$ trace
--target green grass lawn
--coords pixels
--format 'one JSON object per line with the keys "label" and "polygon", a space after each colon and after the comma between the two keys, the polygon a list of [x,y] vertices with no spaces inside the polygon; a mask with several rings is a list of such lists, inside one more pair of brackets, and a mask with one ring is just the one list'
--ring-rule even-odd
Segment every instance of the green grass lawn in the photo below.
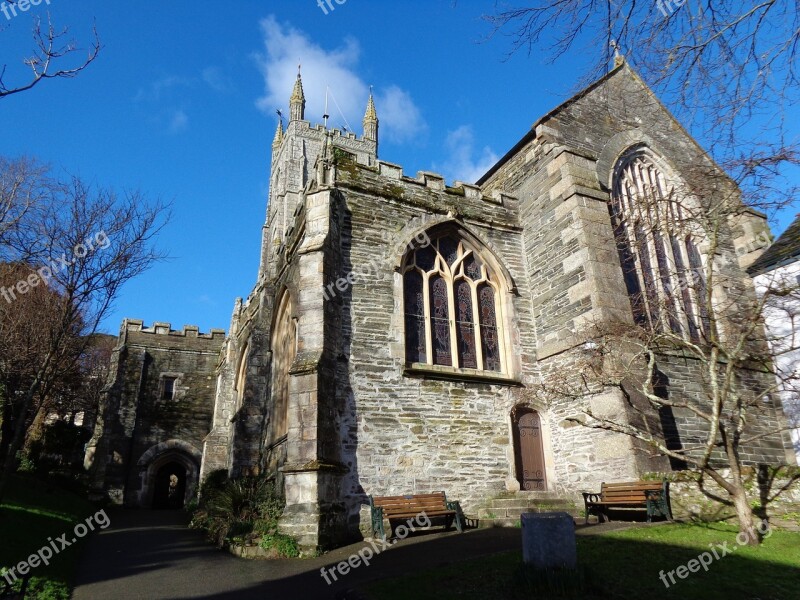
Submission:
{"label": "green grass lawn", "polygon": [[[538,599],[569,597],[590,599],[611,598],[617,599],[730,600],[800,600],[800,534],[776,531],[758,547],[740,547],[735,543],[736,529],[724,524],[696,525],[666,525],[637,528],[591,536],[578,536],[579,570],[565,578],[555,576],[555,582],[531,581],[531,577],[521,566],[521,551],[501,554],[482,559],[449,565],[442,569],[421,572],[399,580],[387,580],[376,583],[365,589],[370,600],[397,600],[412,598],[418,600],[479,598],[483,600]],[[671,571],[710,550],[709,546],[724,543],[735,550],[712,561],[706,573],[701,569],[682,580],[674,576],[676,583],[667,588],[659,577],[660,571]]]}
{"label": "green grass lawn", "polygon": [[[96,507],[75,495],[30,477],[17,476],[13,479],[3,502],[0,506],[0,572],[17,564],[47,544],[49,537],[54,539],[67,532],[72,539],[74,525],[97,511]],[[49,566],[41,565],[31,570],[31,579],[26,597],[45,600],[65,600],[69,597],[72,580],[81,545],[79,541],[55,555]],[[0,578],[0,590],[5,586],[5,579]]]}

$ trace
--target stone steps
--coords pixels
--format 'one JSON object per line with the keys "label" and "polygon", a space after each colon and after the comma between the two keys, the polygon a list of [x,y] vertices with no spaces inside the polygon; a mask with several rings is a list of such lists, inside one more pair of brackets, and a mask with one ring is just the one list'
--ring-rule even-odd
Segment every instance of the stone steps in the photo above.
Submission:
{"label": "stone steps", "polygon": [[553,492],[509,492],[489,501],[479,509],[477,515],[478,527],[482,528],[495,527],[518,527],[520,523],[520,515],[529,512],[565,512],[574,518],[579,518],[579,508],[570,500],[564,498]]}

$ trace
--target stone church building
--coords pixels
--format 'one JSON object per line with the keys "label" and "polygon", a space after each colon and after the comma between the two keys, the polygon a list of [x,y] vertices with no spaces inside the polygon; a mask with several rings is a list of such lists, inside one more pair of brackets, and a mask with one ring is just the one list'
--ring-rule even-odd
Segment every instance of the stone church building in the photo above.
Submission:
{"label": "stone church building", "polygon": [[[720,178],[720,193],[738,195],[735,187],[622,59],[607,75],[543,117],[477,183],[447,182],[435,172],[406,176],[401,166],[379,160],[379,118],[370,97],[360,136],[307,122],[300,75],[291,96],[289,124],[279,124],[272,146],[271,177],[258,278],[248,298],[236,300],[229,331],[200,334],[194,326],[174,332],[168,324],[125,320],[115,354],[115,368],[86,461],[98,490],[129,506],[164,506],[190,498],[199,480],[220,468],[234,476],[263,473],[280,483],[287,499],[281,527],[307,547],[331,547],[356,539],[367,518],[367,496],[445,491],[473,518],[487,501],[498,497],[571,498],[604,482],[635,479],[648,472],[664,472],[679,466],[645,450],[626,436],[574,424],[585,409],[627,422],[639,418],[620,390],[606,389],[575,398],[544,398],[530,390],[557,378],[580,378],[598,323],[664,327],[695,340],[701,337],[708,320],[690,289],[665,300],[678,306],[680,318],[659,314],[666,251],[671,264],[700,274],[707,258],[702,236],[687,236],[656,247],[653,235],[639,235],[673,213],[670,197],[690,167],[702,165]],[[712,292],[744,301],[754,293],[744,270],[764,249],[752,243],[768,228],[764,216],[750,211],[724,227],[720,262],[738,289]],[[688,356],[664,356],[659,365],[669,397],[703,396],[700,367]],[[674,448],[702,441],[703,428],[690,411],[651,415],[652,430]],[[748,463],[784,464],[791,445],[777,432],[746,445],[742,455]],[[784,417],[773,400],[761,405],[758,425],[778,431]],[[662,214],[632,215],[641,199],[658,196]]]}

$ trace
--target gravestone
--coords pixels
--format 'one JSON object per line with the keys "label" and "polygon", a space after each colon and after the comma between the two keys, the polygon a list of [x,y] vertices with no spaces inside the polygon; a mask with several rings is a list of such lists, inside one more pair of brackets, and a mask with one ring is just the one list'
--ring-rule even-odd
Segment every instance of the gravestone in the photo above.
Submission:
{"label": "gravestone", "polygon": [[540,569],[575,569],[577,564],[577,553],[574,523],[572,517],[565,512],[547,512],[545,513],[525,513],[521,514],[523,551],[523,559],[525,564]]}

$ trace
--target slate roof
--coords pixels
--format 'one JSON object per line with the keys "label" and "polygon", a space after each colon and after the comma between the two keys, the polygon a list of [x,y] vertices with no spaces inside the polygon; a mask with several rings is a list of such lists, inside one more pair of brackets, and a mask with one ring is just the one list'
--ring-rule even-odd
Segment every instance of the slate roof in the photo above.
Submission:
{"label": "slate roof", "polygon": [[772,270],[777,267],[793,262],[800,259],[800,214],[798,214],[794,220],[784,232],[747,270],[750,275],[754,276]]}

